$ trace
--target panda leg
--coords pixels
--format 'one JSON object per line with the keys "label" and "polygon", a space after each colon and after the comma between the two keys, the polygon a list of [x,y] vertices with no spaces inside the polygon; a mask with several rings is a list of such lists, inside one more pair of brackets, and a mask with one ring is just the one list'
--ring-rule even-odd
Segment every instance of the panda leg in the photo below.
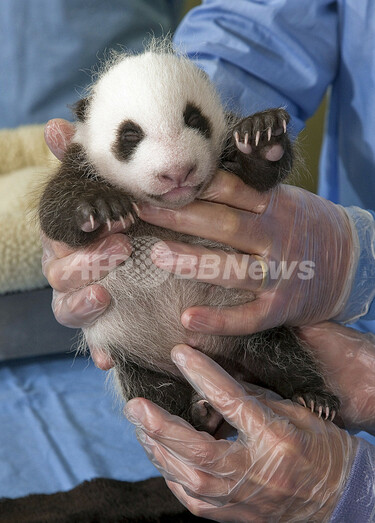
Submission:
{"label": "panda leg", "polygon": [[168,374],[146,368],[133,361],[122,361],[115,364],[115,371],[117,379],[123,395],[126,401],[136,397],[143,397],[153,402],[157,405],[163,408],[172,414],[181,417],[190,423],[198,430],[206,431],[210,433],[214,434],[222,421],[222,416],[217,413],[205,400],[200,397],[188,383],[178,379]]}
{"label": "panda leg", "polygon": [[120,221],[124,227],[130,227],[134,222],[131,199],[127,194],[101,180],[91,169],[88,174],[87,160],[80,145],[72,144],[68,149],[57,173],[50,180],[46,186],[42,196],[39,208],[39,216],[42,230],[49,238],[66,243],[72,247],[78,247],[89,245],[98,239],[99,235],[106,230],[111,230],[113,221]]}
{"label": "panda leg", "polygon": [[308,347],[301,342],[292,329],[285,327],[278,327],[264,332],[259,335],[248,337],[244,349],[248,353],[249,368],[264,384],[285,398],[300,404],[325,419],[334,418],[340,407],[340,401],[327,387],[316,362]]}

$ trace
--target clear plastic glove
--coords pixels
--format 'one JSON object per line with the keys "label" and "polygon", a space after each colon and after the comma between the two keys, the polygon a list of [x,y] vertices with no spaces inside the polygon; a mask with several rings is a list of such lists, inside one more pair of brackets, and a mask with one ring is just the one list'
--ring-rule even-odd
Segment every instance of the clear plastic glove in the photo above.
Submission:
{"label": "clear plastic glove", "polygon": [[301,328],[298,333],[309,345],[324,372],[325,380],[330,389],[334,391],[341,400],[340,416],[346,428],[352,430],[364,430],[375,435],[375,335],[370,333],[364,334],[353,329],[328,322]]}
{"label": "clear plastic glove", "polygon": [[150,459],[164,476],[170,489],[193,514],[217,521],[230,522],[282,522],[328,521],[343,490],[356,453],[357,440],[328,421],[321,420],[305,408],[280,399],[275,394],[250,386],[246,389],[234,380],[207,356],[184,345],[179,345],[172,352],[172,359],[193,387],[239,431],[237,441],[217,440],[206,433],[197,431],[180,418],[171,415],[145,399],[133,399],[127,405],[125,414],[137,427],[137,435]]}
{"label": "clear plastic glove", "polygon": [[217,309],[206,307],[190,308],[182,314],[182,323],[186,328],[207,333],[232,335],[247,334],[284,324],[295,326],[331,319],[338,315],[345,305],[349,295],[359,253],[356,235],[348,216],[343,208],[304,190],[292,186],[282,185],[267,193],[260,194],[246,185],[240,179],[229,173],[220,170],[203,197],[203,201],[195,201],[182,209],[171,210],[154,207],[145,204],[139,205],[139,217],[145,221],[184,233],[196,235],[228,245],[246,254],[237,254],[174,242],[165,242],[169,248],[163,250],[159,244],[154,247],[153,262],[161,268],[210,283],[233,288],[246,289],[255,293],[255,300],[237,307]]}
{"label": "clear plastic glove", "polygon": [[[94,322],[107,308],[111,301],[111,297],[105,288],[94,282],[102,278],[121,263],[127,259],[131,252],[131,246],[125,234],[112,234],[106,237],[104,236],[89,247],[81,249],[73,249],[62,243],[49,240],[43,234],[42,239],[43,248],[42,267],[43,272],[53,289],[52,309],[58,322],[66,326],[76,328],[87,326]],[[96,365],[104,371],[114,366],[112,360],[100,350],[100,347],[90,347],[91,355]],[[117,224],[113,227],[112,232],[122,228],[122,224]]]}

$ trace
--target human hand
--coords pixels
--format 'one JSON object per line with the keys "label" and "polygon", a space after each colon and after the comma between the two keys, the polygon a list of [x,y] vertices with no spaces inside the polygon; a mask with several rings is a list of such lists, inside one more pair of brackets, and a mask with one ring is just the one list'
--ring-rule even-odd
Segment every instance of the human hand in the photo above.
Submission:
{"label": "human hand", "polygon": [[325,380],[329,388],[339,397],[341,402],[340,415],[347,429],[362,430],[375,434],[375,337],[372,333],[364,334],[353,329],[329,322],[303,327],[299,331],[299,335],[309,346],[320,363],[324,373]]}
{"label": "human hand", "polygon": [[[60,242],[53,241],[42,235],[43,252],[42,263],[43,272],[50,284],[54,290],[53,295],[52,308],[56,318],[61,324],[70,327],[85,327],[94,322],[106,309],[110,305],[111,297],[106,289],[94,282],[99,280],[127,259],[131,252],[131,246],[129,241],[123,233],[130,225],[125,219],[124,223],[114,223],[110,231],[104,232],[99,239],[87,248],[73,249]],[[45,130],[45,137],[47,144],[56,157],[61,159],[74,133],[74,126],[65,120],[56,119],[47,123]],[[96,365],[105,370],[113,366],[112,360],[97,347],[90,347],[91,355]]]}
{"label": "human hand", "polygon": [[218,440],[204,432],[198,432],[185,421],[168,413],[147,400],[139,398],[128,401],[125,413],[136,426],[137,436],[149,457],[165,478],[170,489],[193,514],[217,521],[229,522],[308,521],[326,521],[332,513],[342,492],[356,452],[357,444],[356,440],[330,422],[322,420],[308,410],[257,387],[248,386],[247,390],[205,355],[183,344],[172,350],[172,357],[179,369],[191,384],[239,433],[236,441]]}
{"label": "human hand", "polygon": [[[284,324],[294,326],[312,323],[335,317],[343,309],[349,294],[357,254],[354,247],[351,224],[343,208],[304,190],[291,186],[282,185],[267,193],[259,193],[247,186],[238,178],[230,173],[219,171],[200,201],[195,201],[181,209],[172,210],[154,207],[145,204],[139,205],[139,218],[153,224],[223,243],[241,252],[241,254],[174,242],[164,242],[170,249],[163,249],[157,244],[153,251],[153,261],[158,267],[203,281],[227,287],[249,290],[255,294],[255,300],[236,307],[216,309],[201,306],[187,309],[182,315],[182,323],[188,329],[205,333],[232,335],[248,334]],[[264,279],[265,271],[268,267],[268,274]]]}

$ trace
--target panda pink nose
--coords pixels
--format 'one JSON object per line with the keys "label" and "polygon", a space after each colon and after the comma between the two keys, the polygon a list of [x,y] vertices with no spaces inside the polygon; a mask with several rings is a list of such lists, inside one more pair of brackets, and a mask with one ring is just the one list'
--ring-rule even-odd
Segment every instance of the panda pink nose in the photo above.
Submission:
{"label": "panda pink nose", "polygon": [[189,177],[195,172],[196,168],[196,164],[190,164],[185,166],[177,167],[172,167],[168,169],[169,170],[158,174],[159,180],[163,182],[175,182],[176,186],[180,186],[187,182]]}

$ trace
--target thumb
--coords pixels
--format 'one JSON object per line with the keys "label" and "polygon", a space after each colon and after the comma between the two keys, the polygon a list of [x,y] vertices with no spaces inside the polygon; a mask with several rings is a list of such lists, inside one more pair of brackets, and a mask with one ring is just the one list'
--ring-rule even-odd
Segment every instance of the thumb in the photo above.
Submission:
{"label": "thumb", "polygon": [[363,343],[368,343],[367,336],[353,329],[331,322],[324,322],[313,325],[298,328],[298,335],[312,348],[316,355],[322,362],[330,367],[339,364],[340,366],[343,361],[347,362],[355,357],[356,352],[360,349]]}
{"label": "thumb", "polygon": [[186,329],[209,334],[234,336],[251,334],[275,327],[282,323],[278,317],[274,314],[270,314],[270,303],[268,299],[261,296],[253,301],[237,306],[220,308],[204,306],[191,307],[184,311],[181,317],[181,322]]}
{"label": "thumb", "polygon": [[45,127],[44,134],[45,140],[49,148],[54,155],[60,160],[62,160],[66,150],[70,143],[72,139],[75,132],[75,128],[73,124],[65,120],[61,119],[55,119],[48,121]]}

